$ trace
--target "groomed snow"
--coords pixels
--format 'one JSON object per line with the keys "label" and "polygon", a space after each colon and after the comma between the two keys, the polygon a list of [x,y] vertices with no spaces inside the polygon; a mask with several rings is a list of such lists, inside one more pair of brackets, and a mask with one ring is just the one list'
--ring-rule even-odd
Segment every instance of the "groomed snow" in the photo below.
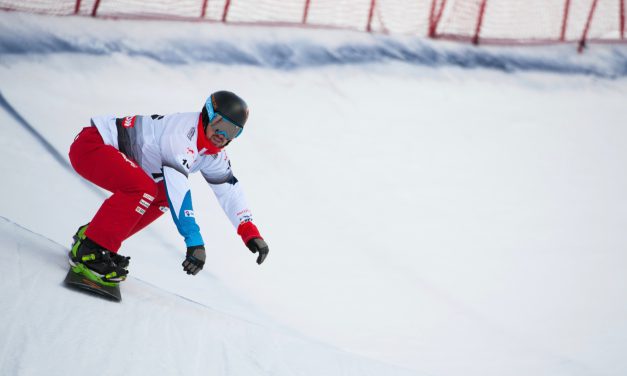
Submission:
{"label": "groomed snow", "polygon": [[[569,46],[522,49],[485,49],[344,32],[161,22],[119,21],[0,13],[0,91],[8,103],[64,157],[75,134],[97,113],[146,114],[197,110],[211,90],[230,89],[242,95],[251,106],[250,122],[241,138],[229,146],[234,172],[243,185],[258,225],[272,249],[266,263],[258,267],[220,210],[201,177],[192,177],[194,203],[209,253],[204,272],[192,278],[181,271],[184,245],[168,215],[123,245],[121,252],[131,256],[131,278],[123,284],[124,302],[115,304],[64,289],[65,251],[76,228],[90,219],[105,195],[88,187],[62,165],[4,109],[0,109],[3,186],[0,204],[0,276],[3,308],[0,312],[0,374],[77,374],[85,369],[97,343],[112,355],[111,373],[141,374],[308,375],[569,375],[624,375],[627,371],[627,281],[626,150],[627,81],[624,77],[625,46],[597,46],[580,56]],[[411,58],[380,51],[382,46],[417,46]],[[346,60],[345,50],[362,51]]]}
{"label": "groomed snow", "polygon": [[3,266],[1,277],[4,306],[3,312],[1,369],[5,375],[77,375],[86,373],[142,375],[151,374],[178,375],[313,375],[330,374],[375,375],[385,374],[408,375],[412,373],[316,343],[285,331],[281,331],[222,312],[212,307],[157,288],[148,282],[132,277],[124,283],[124,304],[118,304],[65,288],[58,278],[66,272],[67,264],[60,256],[67,248],[39,235],[31,232],[4,218],[0,218],[0,244],[3,250],[0,257]]}

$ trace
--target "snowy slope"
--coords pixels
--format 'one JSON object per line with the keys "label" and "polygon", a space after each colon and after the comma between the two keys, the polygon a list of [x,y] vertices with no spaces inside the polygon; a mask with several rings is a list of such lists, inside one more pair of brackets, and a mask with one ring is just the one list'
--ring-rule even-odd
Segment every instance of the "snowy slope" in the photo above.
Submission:
{"label": "snowy slope", "polygon": [[[0,13],[0,90],[6,100],[63,156],[78,131],[95,113],[146,114],[196,110],[210,91],[227,88],[240,93],[251,104],[251,121],[243,137],[229,147],[235,173],[243,185],[258,223],[272,250],[266,263],[259,267],[233,231],[200,178],[192,177],[195,207],[210,254],[206,269],[194,279],[181,272],[183,244],[167,216],[123,245],[122,252],[132,256],[131,279],[123,286],[125,299],[117,313],[101,315],[122,320],[139,348],[149,338],[134,329],[142,311],[153,326],[162,306],[177,306],[174,322],[209,306],[229,329],[219,332],[233,356],[216,362],[233,368],[215,374],[250,373],[260,358],[238,356],[258,351],[237,338],[249,325],[261,329],[245,341],[255,345],[271,338],[277,353],[260,369],[268,374],[363,374],[365,369],[384,375],[404,372],[373,360],[410,368],[415,374],[456,375],[624,375],[627,371],[627,327],[626,224],[625,128],[627,85],[624,75],[624,47],[597,46],[582,57],[567,49],[481,49],[366,36],[358,33],[305,31],[171,23],[55,18]],[[82,185],[80,178],[57,163],[5,110],[0,110],[3,192],[0,215],[65,247],[76,228],[90,219],[104,196]],[[42,326],[45,314],[34,312],[22,321],[13,308],[0,312],[2,363],[30,367],[24,374],[47,371],[53,358],[20,357],[13,347],[36,352],[38,344],[26,327],[29,319]],[[52,245],[54,255],[42,256],[40,271],[53,284],[46,297],[64,296],[62,246]],[[158,348],[175,368],[195,341],[179,338]],[[7,223],[2,241],[18,242],[20,230]],[[311,351],[328,368],[321,370],[301,358]],[[281,347],[294,338],[303,345],[295,355]],[[11,307],[26,304],[8,293],[0,295]],[[152,368],[153,352],[135,351]],[[51,317],[59,322],[73,312],[58,310]],[[21,325],[17,335],[7,336],[11,321]],[[78,294],[69,302],[93,302]],[[63,335],[58,345],[68,345],[71,338]],[[14,246],[4,256],[17,259]],[[12,274],[11,260],[1,272]],[[334,348],[365,356],[358,359]],[[90,327],[90,336],[101,335],[96,327]],[[175,333],[174,324],[161,328]]]}
{"label": "snowy slope", "polygon": [[[164,275],[157,276],[153,282],[132,277],[123,284],[124,303],[118,304],[67,289],[61,283],[68,269],[66,253],[69,239],[62,245],[22,227],[8,218],[0,217],[0,284],[3,288],[2,299],[4,308],[0,313],[0,374],[24,375],[45,373],[51,375],[76,375],[94,366],[94,360],[105,356],[116,360],[104,366],[107,374],[143,375],[148,374],[187,375],[213,374],[220,375],[379,375],[383,374],[412,375],[416,373],[348,353],[306,338],[269,320],[206,272],[195,279],[196,284],[209,281],[202,290],[202,302],[192,300],[194,291],[172,288],[186,277],[180,270],[180,256],[175,253],[168,271],[175,269],[181,278],[164,277],[168,282],[165,288],[154,286],[163,282]],[[20,191],[34,191],[45,186],[42,192],[62,192],[63,199],[53,194],[31,193],[26,204],[19,200],[3,200],[3,210],[33,227],[48,233],[55,224],[55,216],[24,209],[44,207],[54,213],[90,211],[98,207],[83,207],[86,200],[76,199],[82,195],[103,198],[83,185],[61,165],[46,154],[46,150],[3,111],[0,120],[5,128],[1,146],[8,161],[19,162],[3,164],[3,172],[12,178],[4,183],[5,193],[16,195]],[[149,230],[151,237],[163,242],[155,231]],[[38,173],[20,173],[19,169],[30,171],[37,169]]]}
{"label": "snowy slope", "polygon": [[68,289],[61,284],[68,267],[65,256],[67,248],[28,230],[4,218],[0,218],[0,279],[3,303],[0,354],[2,375],[76,375],[85,373],[143,375],[157,374],[170,375],[315,375],[334,374],[357,375],[407,375],[414,374],[344,352],[219,311],[214,308],[162,290],[145,281],[132,277],[124,283],[124,303],[119,304]]}

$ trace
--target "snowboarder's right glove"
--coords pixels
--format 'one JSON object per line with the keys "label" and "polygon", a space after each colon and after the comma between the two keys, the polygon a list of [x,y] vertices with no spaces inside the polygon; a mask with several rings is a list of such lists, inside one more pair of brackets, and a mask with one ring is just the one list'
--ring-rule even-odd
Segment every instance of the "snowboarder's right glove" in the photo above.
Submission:
{"label": "snowboarder's right glove", "polygon": [[204,246],[198,246],[188,247],[185,261],[182,264],[184,271],[188,274],[195,275],[201,270],[202,270],[206,259],[206,255]]}

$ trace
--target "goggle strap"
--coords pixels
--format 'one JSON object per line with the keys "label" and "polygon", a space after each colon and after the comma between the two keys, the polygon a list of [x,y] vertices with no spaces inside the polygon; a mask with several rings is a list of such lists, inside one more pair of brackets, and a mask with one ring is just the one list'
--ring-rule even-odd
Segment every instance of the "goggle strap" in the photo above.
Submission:
{"label": "goggle strap", "polygon": [[209,120],[209,122],[213,121],[214,117],[215,117],[215,113],[212,102],[212,97],[210,97],[206,102],[205,108],[206,108],[208,114]]}

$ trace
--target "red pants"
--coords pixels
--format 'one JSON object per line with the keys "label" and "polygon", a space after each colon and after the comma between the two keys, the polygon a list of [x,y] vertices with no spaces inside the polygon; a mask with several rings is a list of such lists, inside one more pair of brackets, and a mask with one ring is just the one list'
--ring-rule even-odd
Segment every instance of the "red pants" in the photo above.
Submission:
{"label": "red pants", "polygon": [[85,235],[104,248],[117,253],[123,241],[144,228],[158,218],[163,212],[159,207],[168,207],[167,198],[163,181],[156,183],[144,172],[138,164],[110,145],[105,145],[96,127],[86,127],[79,134],[70,147],[69,156],[73,168],[85,179],[113,193],[102,205],[91,221]]}

